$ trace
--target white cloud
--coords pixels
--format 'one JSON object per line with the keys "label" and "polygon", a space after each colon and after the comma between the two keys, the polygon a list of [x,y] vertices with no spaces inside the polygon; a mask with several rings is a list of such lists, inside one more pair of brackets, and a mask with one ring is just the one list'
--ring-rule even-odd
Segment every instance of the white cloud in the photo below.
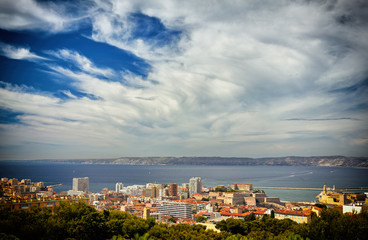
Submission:
{"label": "white cloud", "polygon": [[43,3],[33,0],[19,0],[15,1],[11,0],[2,0],[0,3],[0,28],[8,30],[45,30],[53,32],[66,31],[72,29],[76,29],[75,22],[80,20],[80,18],[73,19],[68,16],[63,16],[65,13],[62,5],[56,5],[50,2],[49,3],[43,2]]}
{"label": "white cloud", "polygon": [[[346,94],[332,94],[331,90],[354,85],[367,76],[367,43],[361,39],[366,39],[367,32],[360,22],[364,18],[343,25],[337,21],[339,16],[348,15],[359,17],[365,13],[354,15],[355,8],[343,1],[321,3],[309,2],[242,1],[234,3],[225,2],[199,1],[95,1],[99,10],[90,16],[93,26],[92,39],[129,51],[147,61],[152,68],[146,79],[128,72],[121,73],[122,81],[109,81],[109,77],[119,75],[111,69],[99,67],[78,52],[65,49],[52,53],[56,57],[70,61],[78,67],[78,71],[55,65],[51,69],[73,80],[72,84],[78,91],[95,96],[96,100],[85,97],[78,98],[69,91],[63,92],[71,98],[62,102],[56,98],[8,88],[2,90],[0,106],[24,113],[19,119],[24,124],[21,131],[31,139],[39,130],[38,141],[44,143],[49,142],[84,147],[89,146],[112,155],[204,155],[249,156],[338,154],[349,155],[367,154],[367,129],[364,124],[368,119],[366,113],[347,111],[356,104],[364,105],[368,103],[363,97]],[[153,40],[131,38],[135,25],[128,15],[135,11],[160,19],[167,28],[182,31],[179,41],[157,46]],[[315,121],[295,120],[291,119],[315,119]],[[98,146],[103,141],[103,147]]]}
{"label": "white cloud", "polygon": [[82,71],[95,75],[101,75],[107,77],[111,77],[113,74],[113,70],[108,68],[97,68],[89,59],[84,56],[82,56],[78,53],[77,52],[65,49],[63,49],[56,52],[48,52],[51,54],[61,59],[75,63]]}
{"label": "white cloud", "polygon": [[1,55],[3,55],[11,59],[22,60],[28,60],[32,61],[39,60],[45,60],[47,59],[31,52],[29,48],[19,47],[17,47],[3,43],[0,42],[0,51]]}

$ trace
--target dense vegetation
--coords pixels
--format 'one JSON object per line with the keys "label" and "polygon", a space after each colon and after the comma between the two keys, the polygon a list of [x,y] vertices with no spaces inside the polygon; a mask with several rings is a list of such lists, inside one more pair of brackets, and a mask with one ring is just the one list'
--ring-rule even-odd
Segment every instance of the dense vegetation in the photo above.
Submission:
{"label": "dense vegetation", "polygon": [[217,228],[221,230],[220,234],[211,230],[206,230],[204,226],[198,225],[179,224],[175,225],[158,224],[152,219],[144,220],[121,211],[105,211],[99,212],[83,203],[63,205],[54,209],[54,211],[37,209],[12,211],[0,210],[0,239],[81,239],[113,239],[117,240],[128,239],[224,239],[232,240],[241,239],[339,239],[365,239],[368,234],[368,214],[344,215],[333,209],[325,209],[320,218],[314,216],[310,224],[298,224],[290,220],[278,220],[268,217],[259,220],[247,219],[243,220],[229,219],[218,223]]}

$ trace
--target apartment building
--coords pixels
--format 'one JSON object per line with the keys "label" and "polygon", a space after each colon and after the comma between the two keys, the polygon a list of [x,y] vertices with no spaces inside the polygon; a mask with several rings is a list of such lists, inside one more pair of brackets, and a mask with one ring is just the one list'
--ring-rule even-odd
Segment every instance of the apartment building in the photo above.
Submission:
{"label": "apartment building", "polygon": [[192,216],[192,207],[190,204],[181,202],[162,202],[161,204],[157,205],[157,213],[158,213],[162,216],[171,216],[178,219],[183,218],[191,218]]}
{"label": "apartment building", "polygon": [[192,177],[194,178],[190,178],[189,185],[189,191],[191,196],[193,196],[194,193],[201,193],[202,191],[202,181],[200,177]]}
{"label": "apartment building", "polygon": [[278,209],[274,210],[274,215],[276,219],[290,219],[298,223],[310,223],[311,221],[311,217],[312,211],[308,210],[302,211],[298,211],[286,209]]}
{"label": "apartment building", "polygon": [[88,194],[89,190],[89,178],[87,177],[83,177],[85,178],[73,178],[73,191],[81,191]]}
{"label": "apartment building", "polygon": [[178,184],[174,183],[168,183],[168,192],[170,197],[174,197],[178,196]]}

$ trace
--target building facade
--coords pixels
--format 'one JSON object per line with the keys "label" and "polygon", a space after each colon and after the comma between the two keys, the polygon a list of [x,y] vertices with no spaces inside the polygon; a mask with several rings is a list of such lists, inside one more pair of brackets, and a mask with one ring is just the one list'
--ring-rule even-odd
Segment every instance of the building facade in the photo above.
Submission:
{"label": "building facade", "polygon": [[308,210],[304,211],[297,211],[286,209],[277,209],[275,210],[274,211],[274,215],[276,219],[281,219],[279,220],[286,219],[290,219],[298,223],[310,223],[311,221],[311,215],[312,211]]}
{"label": "building facade", "polygon": [[116,184],[116,192],[118,193],[122,192],[124,186],[123,183],[119,182],[117,183]]}
{"label": "building facade", "polygon": [[190,178],[189,185],[189,192],[192,197],[194,193],[200,193],[201,195],[202,191],[202,181],[200,177],[192,177],[194,178]]}
{"label": "building facade", "polygon": [[233,190],[246,191],[252,191],[253,189],[253,185],[252,183],[244,184],[233,183],[231,186],[231,187]]}
{"label": "building facade", "polygon": [[192,207],[190,204],[181,202],[164,202],[157,206],[157,213],[158,213],[162,216],[171,216],[178,219],[185,218],[191,218],[192,216]]}
{"label": "building facade", "polygon": [[178,196],[178,184],[174,183],[168,183],[168,187],[169,195],[170,197],[174,197]]}
{"label": "building facade", "polygon": [[87,177],[83,177],[85,178],[73,178],[73,191],[81,191],[87,194],[88,194],[89,190],[89,178]]}

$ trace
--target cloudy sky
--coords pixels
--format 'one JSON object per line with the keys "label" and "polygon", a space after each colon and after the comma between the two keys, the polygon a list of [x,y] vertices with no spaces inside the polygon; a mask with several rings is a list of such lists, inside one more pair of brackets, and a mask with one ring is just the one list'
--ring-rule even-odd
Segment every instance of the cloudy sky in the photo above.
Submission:
{"label": "cloudy sky", "polygon": [[68,1],[0,0],[0,159],[103,158],[126,156],[224,156],[245,157],[333,155],[368,156],[368,2],[363,0],[319,1],[181,1],[132,1],[114,0]]}

